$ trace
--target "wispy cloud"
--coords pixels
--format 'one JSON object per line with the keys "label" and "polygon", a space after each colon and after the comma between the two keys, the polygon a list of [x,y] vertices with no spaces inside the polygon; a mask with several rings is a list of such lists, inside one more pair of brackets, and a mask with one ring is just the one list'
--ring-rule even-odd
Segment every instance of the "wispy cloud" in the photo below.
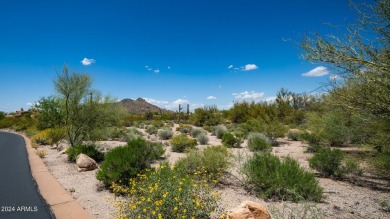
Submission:
{"label": "wispy cloud", "polygon": [[178,107],[180,103],[184,109],[185,107],[185,105],[189,104],[190,106],[190,111],[192,111],[197,108],[201,107],[205,107],[203,103],[192,103],[188,100],[179,98],[179,99],[172,101],[158,100],[151,98],[142,98],[146,101],[161,108],[162,108],[174,111],[178,110]]}
{"label": "wispy cloud", "polygon": [[233,95],[235,99],[244,100],[260,101],[263,97],[264,96],[264,92],[246,91],[239,93],[235,93],[231,94]]}
{"label": "wispy cloud", "polygon": [[205,98],[209,100],[213,100],[218,99],[214,96],[209,96]]}
{"label": "wispy cloud", "polygon": [[318,66],[320,67],[317,67],[313,69],[308,72],[302,74],[302,76],[307,77],[318,77],[326,75],[330,74],[329,73],[329,71],[325,68],[327,67],[322,66]]}
{"label": "wispy cloud", "polygon": [[158,69],[154,70],[154,73],[160,73],[160,71],[161,70]]}
{"label": "wispy cloud", "polygon": [[243,69],[245,71],[249,71],[258,69],[258,66],[255,64],[246,64]]}
{"label": "wispy cloud", "polygon": [[25,104],[28,106],[30,106],[30,107],[34,105],[34,103],[29,102]]}
{"label": "wispy cloud", "polygon": [[142,98],[149,103],[160,106],[163,105],[167,104],[170,102],[166,101],[157,100],[150,98]]}
{"label": "wispy cloud", "polygon": [[234,67],[233,65],[229,65],[228,68],[229,69],[232,71],[236,72],[237,71],[250,71],[255,70],[259,68],[256,64],[246,64],[246,65],[238,67]]}
{"label": "wispy cloud", "polygon": [[183,99],[178,99],[173,102],[173,103],[177,105],[180,104],[187,104],[191,103],[187,100]]}
{"label": "wispy cloud", "polygon": [[171,68],[171,66],[168,66],[167,69],[170,70]]}
{"label": "wispy cloud", "polygon": [[81,62],[84,66],[88,66],[96,62],[94,61],[96,60],[92,59],[84,58]]}

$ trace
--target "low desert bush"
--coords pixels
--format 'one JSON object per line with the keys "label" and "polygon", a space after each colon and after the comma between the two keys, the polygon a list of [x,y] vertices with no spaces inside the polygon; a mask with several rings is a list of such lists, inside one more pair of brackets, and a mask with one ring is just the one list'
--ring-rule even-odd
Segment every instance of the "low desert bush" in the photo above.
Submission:
{"label": "low desert bush", "polygon": [[199,135],[203,133],[204,134],[205,132],[206,131],[200,128],[193,128],[190,133],[193,138],[195,138]]}
{"label": "low desert bush", "polygon": [[218,139],[222,139],[223,135],[227,132],[227,130],[226,126],[222,125],[217,125],[219,126],[215,126],[213,133]]}
{"label": "low desert bush", "polygon": [[250,133],[248,137],[248,141],[247,146],[251,151],[268,151],[272,148],[271,141],[270,139],[263,134],[261,133]]}
{"label": "low desert bush", "polygon": [[158,136],[159,134],[160,139],[165,140],[170,139],[173,135],[173,131],[170,129],[164,128],[166,129],[160,129],[158,132]]}
{"label": "low desert bush", "polygon": [[309,165],[314,169],[315,169],[325,176],[341,177],[343,175],[344,171],[342,166],[342,162],[344,158],[345,154],[341,150],[337,149],[332,149],[328,147],[323,147],[311,158],[309,160]]}
{"label": "low desert bush", "polygon": [[225,133],[222,138],[222,143],[227,147],[232,148],[236,148],[240,147],[241,139],[238,138],[233,135],[234,134],[229,133]]}
{"label": "low desert bush", "polygon": [[47,133],[47,137],[49,140],[50,144],[55,144],[57,145],[60,140],[64,139],[66,135],[65,132],[65,128],[51,128],[53,129],[49,129]]}
{"label": "low desert bush", "polygon": [[97,162],[99,162],[103,160],[104,158],[104,154],[97,150],[95,146],[93,145],[78,145],[68,148],[66,152],[68,156],[68,159],[73,162],[76,162],[77,156],[82,153],[90,157],[96,161]]}
{"label": "low desert bush", "polygon": [[38,145],[46,145],[50,144],[50,140],[48,136],[49,130],[51,129],[47,129],[43,130],[39,132],[32,136],[32,140]]}
{"label": "low desert bush", "polygon": [[302,131],[295,129],[290,129],[287,134],[288,139],[293,140],[291,141],[296,141],[300,140],[300,137],[302,133]]}
{"label": "low desert bush", "polygon": [[368,162],[370,166],[373,170],[375,174],[385,177],[389,179],[390,179],[390,154],[378,153],[376,153],[375,156],[369,158]]}
{"label": "low desert bush", "polygon": [[118,183],[122,185],[128,185],[129,180],[137,176],[137,174],[141,172],[150,167],[150,163],[154,160],[158,158],[163,155],[164,151],[162,145],[141,139],[137,139],[128,142],[125,146],[116,148],[110,151],[106,154],[105,159],[101,164],[101,169],[97,172],[96,179],[103,181],[107,185],[111,185],[113,182]]}
{"label": "low desert bush", "polygon": [[37,150],[36,153],[40,158],[44,158],[47,154],[47,152],[43,150]]}
{"label": "low desert bush", "polygon": [[211,188],[207,183],[194,181],[192,178],[170,168],[169,164],[164,164],[155,170],[148,170],[143,174],[139,174],[137,178],[131,179],[128,188],[114,183],[111,187],[115,193],[125,195],[124,201],[117,201],[115,204],[119,218],[201,218],[210,218],[210,214],[217,208],[217,194],[212,192]]}
{"label": "low desert bush", "polygon": [[189,125],[185,125],[183,124],[176,128],[176,131],[178,131],[183,134],[189,134],[191,132],[192,128],[193,127]]}
{"label": "low desert bush", "polygon": [[199,144],[204,145],[205,145],[209,142],[209,138],[208,137],[205,133],[200,133],[202,134],[198,134],[196,138],[199,143]]}
{"label": "low desert bush", "polygon": [[151,125],[148,125],[145,130],[145,132],[149,134],[149,135],[156,134],[157,134],[158,130],[155,126]]}
{"label": "low desert bush", "polygon": [[186,136],[188,135],[182,134],[174,136],[171,140],[170,138],[170,143],[172,146],[172,151],[175,152],[183,152],[187,149],[191,149],[196,147],[197,143],[196,139],[193,139]]}
{"label": "low desert bush", "polygon": [[243,172],[246,177],[246,181],[248,188],[253,188],[256,193],[261,196],[268,199],[274,198],[277,199],[297,201],[306,200],[319,201],[322,197],[322,189],[318,184],[318,182],[313,174],[304,170],[304,169],[300,167],[297,161],[289,157],[282,160],[280,158],[269,153],[256,153],[243,164]]}
{"label": "low desert bush", "polygon": [[212,146],[199,151],[198,150],[194,150],[188,153],[187,157],[179,159],[175,164],[175,170],[193,176],[198,179],[207,179],[207,181],[217,183],[222,175],[230,165],[232,156],[229,152],[226,147],[222,146]]}

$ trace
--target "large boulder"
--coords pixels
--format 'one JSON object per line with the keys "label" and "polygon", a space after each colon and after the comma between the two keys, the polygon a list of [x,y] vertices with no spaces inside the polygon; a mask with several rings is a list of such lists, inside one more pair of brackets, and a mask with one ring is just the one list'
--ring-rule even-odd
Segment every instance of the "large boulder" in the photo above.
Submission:
{"label": "large boulder", "polygon": [[86,155],[81,153],[81,154],[78,155],[76,159],[76,163],[78,166],[78,170],[79,172],[86,171],[94,170],[94,169],[98,168],[98,166],[97,162],[93,159]]}
{"label": "large boulder", "polygon": [[233,219],[267,219],[271,218],[269,213],[268,211],[262,204],[250,201],[245,201],[242,203],[237,207],[229,211],[228,212],[228,217],[226,218]]}

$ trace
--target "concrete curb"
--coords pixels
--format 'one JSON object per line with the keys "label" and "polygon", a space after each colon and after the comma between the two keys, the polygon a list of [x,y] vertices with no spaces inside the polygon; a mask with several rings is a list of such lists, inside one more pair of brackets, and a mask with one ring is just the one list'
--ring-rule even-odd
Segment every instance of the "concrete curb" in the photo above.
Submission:
{"label": "concrete curb", "polygon": [[43,160],[36,155],[36,150],[31,147],[31,143],[30,139],[23,135],[19,133],[14,133],[20,135],[24,138],[29,160],[31,172],[38,186],[40,193],[50,207],[56,218],[61,219],[92,219],[91,215],[75,200],[73,198],[59,183],[51,174],[48,170],[43,161]]}

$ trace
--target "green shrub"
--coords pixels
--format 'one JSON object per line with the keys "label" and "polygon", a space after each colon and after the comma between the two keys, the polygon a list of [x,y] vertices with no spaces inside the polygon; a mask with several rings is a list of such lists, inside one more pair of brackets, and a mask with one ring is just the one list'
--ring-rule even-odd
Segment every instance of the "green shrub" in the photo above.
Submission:
{"label": "green shrub", "polygon": [[156,134],[157,134],[158,130],[155,126],[151,125],[148,125],[146,128],[145,132],[149,134],[149,135]]}
{"label": "green shrub", "polygon": [[170,129],[164,128],[166,129],[160,129],[158,132],[159,137],[163,140],[165,140],[170,139],[173,135],[173,131]]}
{"label": "green shrub", "polygon": [[269,153],[257,153],[243,164],[243,172],[246,177],[246,183],[249,188],[253,188],[256,193],[261,196],[268,199],[272,198],[295,201],[306,200],[319,201],[322,197],[322,189],[318,184],[318,182],[313,174],[306,171],[300,167],[297,161],[289,157],[288,157],[283,160]]}
{"label": "green shrub", "polygon": [[223,135],[227,132],[227,130],[226,126],[222,125],[217,125],[219,126],[215,126],[214,131],[215,132],[213,132],[215,136],[219,139],[222,139]]}
{"label": "green shrub", "polygon": [[50,128],[47,134],[48,139],[51,145],[52,144],[57,144],[60,140],[64,139],[66,135],[65,130],[65,128],[52,128],[51,130]]}
{"label": "green shrub", "polygon": [[43,130],[35,134],[31,137],[34,142],[39,145],[46,145],[50,144],[50,140],[48,136],[49,130],[51,129],[47,129]]}
{"label": "green shrub", "polygon": [[137,176],[137,174],[150,167],[150,163],[154,160],[160,157],[164,152],[162,145],[141,139],[137,139],[128,142],[125,146],[116,148],[110,151],[106,154],[105,159],[101,164],[101,169],[97,172],[96,179],[103,181],[106,185],[110,185],[115,182],[124,185],[128,185],[129,180]]}
{"label": "green shrub", "polygon": [[175,129],[177,130],[175,131],[178,131],[183,134],[189,134],[191,132],[192,128],[192,126],[188,125],[182,125],[184,124],[181,125]]}
{"label": "green shrub", "polygon": [[283,137],[285,136],[285,132],[287,131],[285,126],[276,119],[269,121],[265,127],[264,134],[265,132],[266,136],[270,138],[271,140],[275,142],[276,138]]}
{"label": "green shrub", "polygon": [[349,129],[343,124],[342,119],[341,117],[340,119],[340,115],[336,115],[330,114],[331,115],[326,115],[323,119],[324,128],[323,129],[322,134],[327,141],[329,142],[330,146],[339,146],[345,143],[349,140],[350,134]]}
{"label": "green shrub", "polygon": [[139,129],[133,128],[128,128],[126,134],[121,139],[121,141],[125,141],[126,142],[134,140],[140,138],[142,139],[143,137],[143,133],[138,130]]}
{"label": "green shrub", "polygon": [[321,148],[321,139],[319,135],[312,133],[307,132],[303,132],[300,136],[301,139],[307,142],[308,146],[306,150],[308,152],[317,153]]}
{"label": "green shrub", "polygon": [[322,174],[326,176],[328,176],[341,177],[343,174],[342,161],[344,158],[344,152],[338,149],[332,149],[328,147],[322,147],[319,152],[315,154],[314,155],[313,157],[309,159],[309,163],[310,167],[314,168]]}
{"label": "green shrub", "polygon": [[235,137],[233,134],[229,133],[225,133],[223,136],[222,141],[223,145],[227,146],[225,147],[233,148],[231,147],[236,148],[240,147],[241,140],[240,139]]}
{"label": "green shrub", "polygon": [[193,138],[195,138],[200,134],[205,133],[205,130],[204,130],[200,128],[193,128],[190,133]]}
{"label": "green shrub", "polygon": [[295,129],[290,129],[288,132],[287,136],[288,138],[289,139],[293,141],[297,141],[300,140],[300,137],[302,133],[302,131]]}
{"label": "green shrub", "polygon": [[252,151],[267,151],[271,150],[272,147],[271,142],[264,134],[260,133],[250,133],[248,137],[247,147]]}
{"label": "green shrub", "polygon": [[104,158],[104,154],[97,150],[94,145],[78,145],[68,148],[66,152],[68,156],[68,159],[73,162],[76,162],[77,156],[82,153],[90,157],[96,161],[97,162],[99,162],[103,160]]}
{"label": "green shrub", "polygon": [[203,219],[210,218],[210,214],[217,208],[217,194],[212,192],[212,188],[205,182],[198,182],[186,175],[182,175],[181,173],[170,168],[168,164],[163,164],[161,167],[153,171],[148,171],[144,174],[140,175],[135,179],[131,179],[128,188],[115,184],[111,187],[115,193],[125,195],[124,200],[116,202],[116,207],[119,218],[196,218]]}
{"label": "green shrub", "polygon": [[369,164],[373,169],[375,173],[381,176],[388,177],[386,178],[390,179],[390,154],[378,153],[376,153],[374,157],[370,158],[369,163]]}
{"label": "green shrub", "polygon": [[188,137],[184,134],[174,136],[170,141],[171,146],[172,144],[172,151],[175,152],[183,152],[187,149],[189,149],[194,148],[197,144],[197,143],[196,139],[192,139]]}
{"label": "green shrub", "polygon": [[209,142],[209,138],[208,137],[205,133],[200,133],[202,134],[198,134],[196,138],[199,143],[199,144],[204,145],[205,145]]}
{"label": "green shrub", "polygon": [[231,155],[228,151],[226,147],[222,146],[212,146],[204,149],[200,151],[194,150],[188,153],[187,157],[179,159],[175,164],[175,169],[186,174],[191,175],[199,179],[206,179],[210,182],[218,182],[223,173],[230,166],[231,162]]}

